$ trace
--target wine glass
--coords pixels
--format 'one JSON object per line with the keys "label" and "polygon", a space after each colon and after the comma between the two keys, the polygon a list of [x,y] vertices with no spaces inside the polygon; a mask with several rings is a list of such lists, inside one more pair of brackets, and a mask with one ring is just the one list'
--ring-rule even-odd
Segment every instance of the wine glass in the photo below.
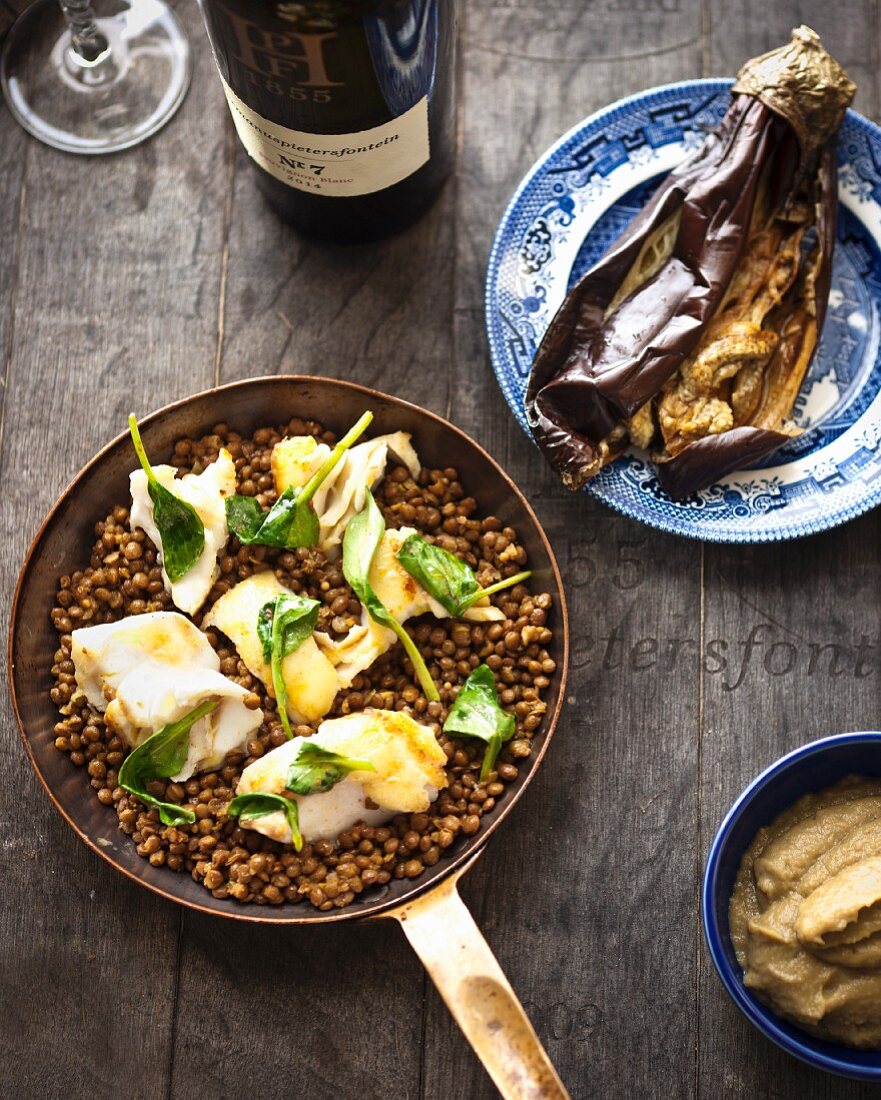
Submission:
{"label": "wine glass", "polygon": [[45,143],[65,151],[84,154],[108,153],[131,147],[153,134],[171,118],[186,95],[191,73],[190,45],[174,12],[161,0],[105,0],[96,15],[89,0],[35,0],[19,17],[9,31],[0,58],[0,84],[12,114],[27,131]]}

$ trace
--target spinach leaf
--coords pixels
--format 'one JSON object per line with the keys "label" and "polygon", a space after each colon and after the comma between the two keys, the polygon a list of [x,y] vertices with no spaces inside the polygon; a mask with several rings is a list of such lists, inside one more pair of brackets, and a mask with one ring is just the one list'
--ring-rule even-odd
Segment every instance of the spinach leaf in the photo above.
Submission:
{"label": "spinach leaf", "polygon": [[397,554],[397,559],[408,573],[453,617],[461,616],[466,610],[482,598],[520,583],[531,576],[531,571],[524,571],[504,579],[485,589],[479,585],[471,568],[455,555],[429,542],[419,534],[411,534],[404,542]]}
{"label": "spinach leaf", "polygon": [[347,523],[343,541],[343,572],[346,579],[375,622],[393,630],[401,642],[412,663],[423,692],[429,701],[439,701],[440,696],[421,655],[411,637],[380,601],[369,582],[369,571],[374,557],[385,530],[385,521],[368,488],[366,507]]}
{"label": "spinach leaf", "polygon": [[153,778],[170,778],[179,772],[188,757],[190,731],[196,722],[209,713],[218,705],[218,700],[206,700],[176,722],[167,724],[130,752],[121,765],[118,777],[119,785],[136,796],[142,803],[158,808],[161,822],[169,826],[177,826],[186,823],[192,824],[196,820],[194,811],[188,808],[156,799],[146,791],[146,783]]}
{"label": "spinach leaf", "polygon": [[228,529],[237,536],[242,545],[248,545],[255,541],[254,537],[260,529],[267,514],[263,510],[257,500],[253,497],[238,495],[225,498]]}
{"label": "spinach leaf", "polygon": [[270,662],[273,687],[280,719],[288,740],[294,737],[287,712],[288,697],[281,664],[285,657],[300,647],[312,633],[317,622],[320,605],[318,601],[292,593],[281,593],[262,607],[258,615],[257,630],[263,649],[264,659]]}
{"label": "spinach leaf", "polygon": [[286,787],[294,793],[305,795],[329,790],[350,773],[356,771],[376,771],[375,766],[369,761],[359,760],[340,755],[306,739],[301,746],[289,770]]}
{"label": "spinach leaf", "polygon": [[303,839],[299,826],[298,808],[296,802],[281,795],[259,792],[236,795],[227,806],[228,816],[246,822],[280,811],[284,812],[292,834],[292,840],[295,850],[299,852],[303,847]]}
{"label": "spinach leaf", "polygon": [[148,493],[153,504],[153,518],[160,535],[162,562],[169,580],[173,583],[181,579],[198,561],[204,550],[204,525],[193,507],[172,493],[159,482],[148,460],[140,435],[135,415],[131,413],[128,420],[130,433],[138,459],[147,477]]}
{"label": "spinach leaf", "polygon": [[226,499],[227,520],[229,528],[236,536],[242,545],[256,544],[289,549],[317,544],[321,527],[317,515],[307,500],[303,501],[298,488],[288,486],[277,499],[268,512],[264,512],[254,498],[237,495]]}
{"label": "spinach leaf", "polygon": [[453,616],[460,614],[465,600],[482,592],[470,567],[453,554],[429,542],[420,535],[412,533],[404,542],[397,554],[397,559],[408,573]]}
{"label": "spinach leaf", "polygon": [[451,708],[443,727],[445,733],[477,737],[487,742],[480,778],[484,780],[493,769],[502,745],[513,737],[516,725],[514,716],[503,710],[500,704],[493,672],[486,664],[477,667],[469,676],[460,690]]}
{"label": "spinach leaf", "polygon": [[264,513],[254,498],[239,496],[226,498],[227,525],[243,545],[258,544],[287,549],[317,545],[320,534],[320,523],[311,501],[317,491],[351,446],[364,432],[373,419],[373,414],[367,411],[336,445],[328,458],[302,487],[288,486],[279,496],[269,511]]}

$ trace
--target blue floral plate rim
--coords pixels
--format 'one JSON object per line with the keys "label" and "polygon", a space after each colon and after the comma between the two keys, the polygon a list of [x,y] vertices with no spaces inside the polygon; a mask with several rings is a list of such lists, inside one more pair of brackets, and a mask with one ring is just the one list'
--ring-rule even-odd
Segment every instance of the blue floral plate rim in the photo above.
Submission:
{"label": "blue floral plate rim", "polygon": [[[705,542],[728,543],[764,543],[790,540],[823,532],[852,520],[881,504],[881,448],[877,445],[878,425],[871,422],[864,447],[875,452],[870,482],[861,496],[831,507],[823,489],[817,485],[815,510],[786,522],[786,502],[760,495],[762,518],[773,513],[775,522],[762,526],[752,525],[723,504],[715,519],[723,515],[723,521],[704,523],[703,499],[697,507],[678,505],[658,492],[657,479],[652,477],[649,460],[628,459],[632,469],[646,471],[637,504],[621,494],[607,474],[617,466],[614,462],[584,489],[619,513],[662,531]],[[525,197],[574,138],[585,138],[633,113],[673,94],[703,98],[707,103],[730,90],[732,78],[697,78],[655,86],[614,101],[572,126],[537,158],[522,178],[506,206],[495,233],[487,265],[484,301],[490,355],[497,381],[517,421],[531,439],[520,393],[497,332],[500,269],[513,248],[517,250],[516,223]],[[881,127],[858,113],[849,109],[842,130],[862,134],[870,148],[875,187],[881,191]],[[876,230],[864,229],[881,258],[881,204],[877,204]],[[595,214],[583,240],[587,242],[596,225],[622,196]],[[881,390],[881,350],[867,373],[876,376]],[[881,313],[881,291],[871,293],[873,313]],[[718,498],[726,499],[725,485],[706,490]],[[866,410],[851,426],[858,424]]]}

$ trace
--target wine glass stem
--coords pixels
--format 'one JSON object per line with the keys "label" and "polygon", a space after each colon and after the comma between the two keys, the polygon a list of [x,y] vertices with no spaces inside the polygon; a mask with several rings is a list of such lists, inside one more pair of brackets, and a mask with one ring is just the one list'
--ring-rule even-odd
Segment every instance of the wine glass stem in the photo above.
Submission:
{"label": "wine glass stem", "polygon": [[59,0],[59,4],[71,34],[71,49],[78,59],[86,64],[91,65],[104,58],[109,50],[109,44],[106,38],[98,28],[89,0]]}

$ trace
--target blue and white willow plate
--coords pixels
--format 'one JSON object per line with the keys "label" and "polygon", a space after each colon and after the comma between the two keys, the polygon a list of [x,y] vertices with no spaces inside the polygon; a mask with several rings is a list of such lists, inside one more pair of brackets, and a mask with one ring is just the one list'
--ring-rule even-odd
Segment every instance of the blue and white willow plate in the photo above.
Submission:
{"label": "blue and white willow plate", "polygon": [[[800,537],[840,524],[881,503],[881,175],[881,129],[849,110],[839,137],[839,214],[831,293],[821,343],[792,415],[804,433],[753,469],[739,471],[682,503],[673,502],[660,487],[651,461],[632,450],[605,468],[586,488],[599,499],[634,519],[675,534],[721,542],[764,542]],[[492,362],[504,395],[521,425],[528,431],[523,404],[530,365],[541,338],[569,288],[604,254],[652,193],[661,178],[719,122],[728,106],[730,80],[698,80],[659,87],[623,100],[588,118],[559,140],[528,173],[517,190],[497,230],[487,273],[486,308]]]}

